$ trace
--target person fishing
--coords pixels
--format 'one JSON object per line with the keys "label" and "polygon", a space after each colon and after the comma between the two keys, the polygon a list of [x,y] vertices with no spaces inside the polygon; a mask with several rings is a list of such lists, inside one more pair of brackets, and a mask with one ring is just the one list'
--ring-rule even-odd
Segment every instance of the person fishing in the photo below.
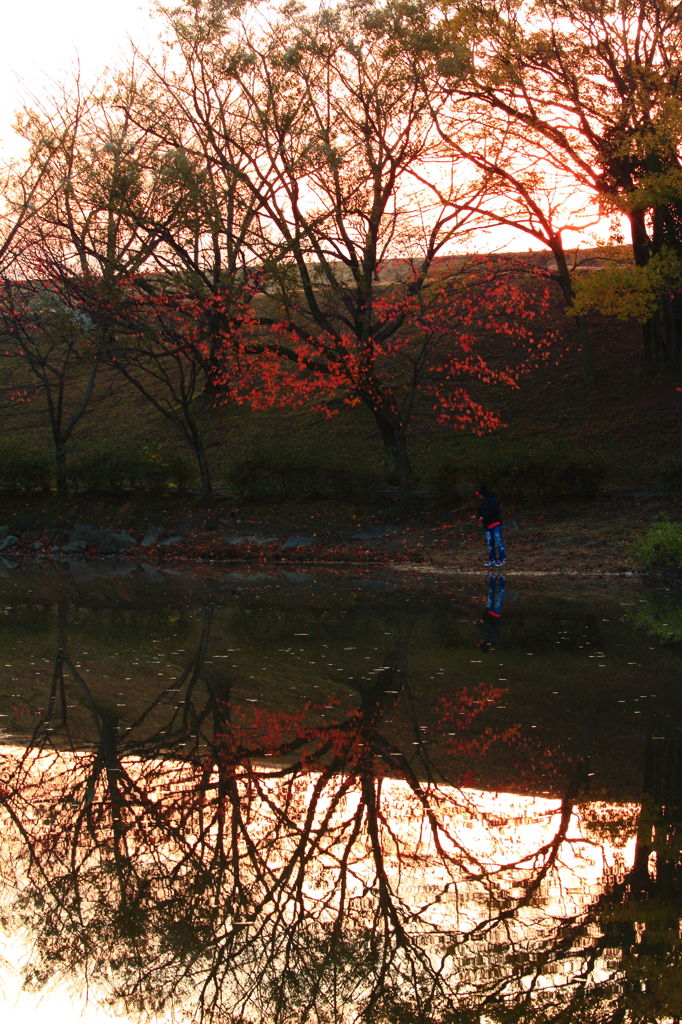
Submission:
{"label": "person fishing", "polygon": [[506,551],[503,538],[500,504],[497,498],[485,484],[481,484],[475,495],[481,499],[476,516],[482,522],[488,547],[488,560],[485,564],[486,567],[494,566],[499,567],[504,566],[506,559]]}
{"label": "person fishing", "polygon": [[505,595],[506,580],[504,575],[492,575],[488,576],[488,589],[485,607],[478,623],[480,638],[476,646],[481,651],[494,650],[500,639],[501,624]]}

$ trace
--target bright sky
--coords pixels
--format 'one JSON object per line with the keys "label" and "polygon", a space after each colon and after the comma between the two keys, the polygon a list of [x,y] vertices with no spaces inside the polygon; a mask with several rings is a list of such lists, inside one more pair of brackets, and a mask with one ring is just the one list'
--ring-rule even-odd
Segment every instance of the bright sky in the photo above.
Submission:
{"label": "bright sky", "polygon": [[122,54],[129,52],[129,37],[144,47],[147,41],[156,34],[152,24],[154,0],[0,0],[0,138],[8,142],[14,113],[28,93],[39,95],[49,88],[49,81],[59,81],[70,75],[78,60],[85,79],[96,77],[98,71],[106,65],[120,63]]}
{"label": "bright sky", "polygon": [[[0,162],[20,152],[20,146],[12,139],[12,126],[15,113],[23,104],[52,91],[57,83],[70,80],[78,62],[85,82],[92,81],[107,66],[125,64],[130,54],[130,39],[146,50],[158,35],[160,22],[154,12],[155,0],[0,0]],[[528,236],[504,229],[497,229],[483,247],[522,249],[539,247]],[[566,233],[565,244],[577,244],[579,238]]]}

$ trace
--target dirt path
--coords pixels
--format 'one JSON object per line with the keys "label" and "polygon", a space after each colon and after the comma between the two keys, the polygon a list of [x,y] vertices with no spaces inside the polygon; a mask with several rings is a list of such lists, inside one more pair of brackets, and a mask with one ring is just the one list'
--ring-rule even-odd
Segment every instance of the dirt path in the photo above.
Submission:
{"label": "dirt path", "polygon": [[[479,575],[489,571],[485,566],[487,555],[482,529],[473,516],[473,509],[458,510],[451,516],[441,511],[427,510],[405,516],[389,511],[354,512],[335,505],[230,510],[229,521],[218,515],[209,530],[204,523],[166,554],[189,559],[221,561],[251,560],[302,563],[320,562],[391,565],[404,571],[421,570],[439,574],[453,572]],[[505,519],[506,573],[539,576],[632,574],[639,571],[628,544],[670,510],[660,498],[606,498],[586,505],[512,511]]]}
{"label": "dirt path", "polygon": [[[9,526],[21,539],[11,555],[22,554],[32,558],[59,557],[74,522],[128,532],[138,545],[125,555],[141,561],[211,562],[215,563],[260,562],[393,565],[406,571],[418,568],[439,574],[453,572],[479,575],[486,571],[487,552],[482,529],[474,517],[474,506],[453,510],[423,509],[406,514],[395,508],[357,508],[326,502],[245,507],[224,499],[208,509],[190,501],[165,501],[142,498],[115,505],[90,501],[59,506],[49,502],[21,509],[17,527]],[[504,573],[537,576],[631,574],[639,571],[628,544],[664,515],[679,519],[682,509],[657,496],[606,496],[590,504],[521,508],[505,507],[505,543],[508,551]],[[151,527],[158,541],[150,544],[143,541]],[[96,558],[96,550],[85,554]]]}

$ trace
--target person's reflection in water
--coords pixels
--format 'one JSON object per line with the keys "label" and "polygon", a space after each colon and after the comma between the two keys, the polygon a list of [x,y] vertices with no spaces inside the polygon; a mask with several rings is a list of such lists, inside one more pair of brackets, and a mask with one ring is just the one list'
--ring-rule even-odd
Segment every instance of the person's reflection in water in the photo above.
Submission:
{"label": "person's reflection in water", "polygon": [[480,639],[476,646],[482,650],[489,650],[496,646],[500,638],[501,622],[504,603],[506,580],[504,575],[491,574],[488,578],[488,589],[485,607],[481,618],[478,623]]}

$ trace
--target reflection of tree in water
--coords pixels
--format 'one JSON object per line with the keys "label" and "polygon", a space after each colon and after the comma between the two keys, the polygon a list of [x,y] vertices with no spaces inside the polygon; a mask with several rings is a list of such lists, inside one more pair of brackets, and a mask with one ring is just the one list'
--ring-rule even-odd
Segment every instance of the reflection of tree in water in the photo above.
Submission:
{"label": "reflection of tree in water", "polygon": [[632,867],[623,880],[609,891],[599,905],[598,917],[606,938],[620,953],[624,988],[642,1020],[669,1019],[679,1020],[682,1016],[682,943],[680,932],[682,917],[682,735],[675,722],[668,720],[649,734],[645,751],[642,802],[637,825],[635,852]]}
{"label": "reflection of tree in water", "polygon": [[643,630],[650,636],[664,643],[678,644],[682,643],[682,594],[678,592],[659,589],[650,592],[643,590],[638,596],[638,601],[626,609],[626,619],[639,629]]}
{"label": "reflection of tree in water", "polygon": [[[577,1007],[596,1020],[625,1020],[626,987],[638,974],[627,966],[639,928],[618,915],[641,891],[644,860],[653,885],[646,842],[660,848],[662,832],[640,833],[635,869],[586,909],[544,918],[556,895],[556,871],[577,841],[569,829],[583,774],[574,772],[561,805],[533,840],[514,842],[514,821],[499,820],[498,804],[485,805],[434,769],[410,692],[405,624],[396,629],[371,683],[350,680],[355,706],[323,705],[275,713],[253,705],[235,704],[228,664],[208,657],[213,613],[205,610],[199,640],[179,673],[129,728],[122,729],[114,711],[96,698],[68,653],[66,608],[61,609],[59,639],[45,712],[24,755],[5,756],[2,808],[15,827],[2,855],[26,881],[7,918],[27,925],[40,954],[32,964],[30,983],[40,987],[58,970],[83,978],[132,1012],[171,1011],[230,1021],[437,1021],[563,1019]],[[460,758],[513,739],[513,733],[480,738],[475,727],[489,694],[462,691],[440,707],[443,736]],[[69,749],[70,724],[74,703],[87,710],[97,742],[88,751]],[[615,949],[620,959],[607,988],[589,980],[596,964]],[[544,988],[541,981],[571,963],[572,984]],[[411,728],[397,732],[391,723],[398,705]],[[667,896],[676,891],[677,867],[670,874]],[[671,840],[671,858],[679,864],[678,840]],[[663,769],[650,759],[648,771],[658,778]]]}
{"label": "reflection of tree in water", "polygon": [[[635,842],[629,868],[607,878],[608,882],[580,914],[567,915],[510,961],[512,969],[497,993],[487,992],[484,1005],[491,1021],[545,1022],[550,1021],[620,1024],[679,1024],[682,1016],[682,734],[676,724],[669,722],[649,735],[645,753],[641,804],[622,808],[621,817],[609,815],[593,823],[592,837],[610,833],[610,839],[622,842],[629,834]],[[546,985],[547,976],[560,982]]]}

